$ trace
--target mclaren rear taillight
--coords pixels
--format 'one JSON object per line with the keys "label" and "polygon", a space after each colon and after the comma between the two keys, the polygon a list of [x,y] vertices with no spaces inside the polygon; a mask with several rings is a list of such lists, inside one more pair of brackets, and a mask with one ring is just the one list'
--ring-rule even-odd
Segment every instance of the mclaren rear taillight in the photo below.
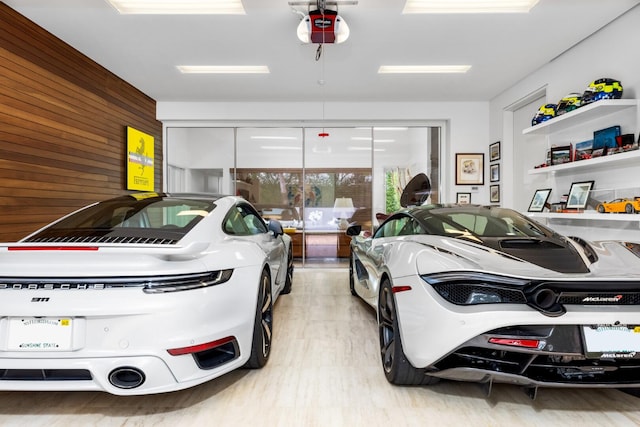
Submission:
{"label": "mclaren rear taillight", "polygon": [[489,343],[494,344],[533,349],[537,349],[540,348],[540,340],[529,339],[503,338],[493,337],[489,339]]}

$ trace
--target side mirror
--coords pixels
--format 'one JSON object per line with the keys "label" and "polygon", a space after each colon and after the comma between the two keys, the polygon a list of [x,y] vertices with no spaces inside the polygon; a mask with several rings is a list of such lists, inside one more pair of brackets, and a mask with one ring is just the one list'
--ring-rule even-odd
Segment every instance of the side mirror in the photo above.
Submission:
{"label": "side mirror", "polygon": [[356,224],[349,226],[346,230],[346,235],[351,236],[358,236],[360,233],[362,229],[362,226],[357,224]]}
{"label": "side mirror", "polygon": [[276,220],[270,220],[268,223],[268,230],[274,233],[275,238],[284,234],[284,231],[282,226],[280,222]]}

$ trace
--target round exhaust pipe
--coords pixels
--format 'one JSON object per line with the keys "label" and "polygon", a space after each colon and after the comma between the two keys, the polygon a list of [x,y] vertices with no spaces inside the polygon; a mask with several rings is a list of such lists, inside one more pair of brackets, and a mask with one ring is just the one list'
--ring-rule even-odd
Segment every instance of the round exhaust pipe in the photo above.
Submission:
{"label": "round exhaust pipe", "polygon": [[553,290],[549,289],[542,289],[534,294],[534,303],[540,307],[545,310],[549,309],[556,303],[557,295]]}
{"label": "round exhaust pipe", "polygon": [[110,372],[108,378],[110,383],[114,386],[121,389],[132,389],[138,387],[144,383],[145,379],[144,373],[139,369],[132,367],[119,367]]}

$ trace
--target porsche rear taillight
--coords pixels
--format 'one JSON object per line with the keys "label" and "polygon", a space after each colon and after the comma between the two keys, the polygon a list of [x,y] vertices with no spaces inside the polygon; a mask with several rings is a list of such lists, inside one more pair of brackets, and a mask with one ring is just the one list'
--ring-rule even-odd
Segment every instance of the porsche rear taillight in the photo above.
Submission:
{"label": "porsche rear taillight", "polygon": [[230,336],[218,340],[206,343],[185,347],[171,349],[167,350],[170,355],[176,356],[180,355],[197,353],[215,348],[236,340],[234,336]]}

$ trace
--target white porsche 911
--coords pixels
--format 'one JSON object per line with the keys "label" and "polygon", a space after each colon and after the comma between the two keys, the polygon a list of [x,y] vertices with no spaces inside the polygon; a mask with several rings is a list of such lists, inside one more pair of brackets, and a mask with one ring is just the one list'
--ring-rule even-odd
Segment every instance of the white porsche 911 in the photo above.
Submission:
{"label": "white porsche 911", "polygon": [[242,198],[230,196],[176,195],[141,193],[110,199],[79,210],[26,237],[19,242],[0,245],[0,390],[100,390],[119,395],[159,393],[187,388],[215,378],[239,367],[260,368],[267,362],[272,344],[273,304],[278,296],[291,291],[293,269],[290,239],[277,221],[264,222],[257,211]]}
{"label": "white porsche 911", "polygon": [[387,379],[393,384],[430,384],[441,378],[484,383],[488,393],[494,381],[522,385],[533,397],[539,387],[640,388],[640,247],[637,243],[614,241],[590,242],[577,238],[566,238],[510,209],[469,205],[422,205],[402,210],[388,217],[372,236],[362,236],[357,224],[346,231],[351,236],[350,290],[377,310],[382,366]]}

